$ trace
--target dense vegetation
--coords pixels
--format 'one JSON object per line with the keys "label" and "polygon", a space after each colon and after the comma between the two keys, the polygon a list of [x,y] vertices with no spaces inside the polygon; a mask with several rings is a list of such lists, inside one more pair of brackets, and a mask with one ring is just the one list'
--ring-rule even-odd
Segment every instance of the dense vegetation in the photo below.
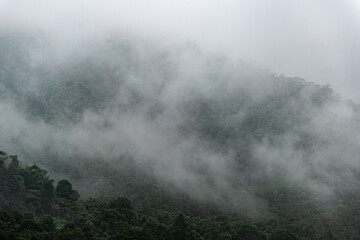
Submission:
{"label": "dense vegetation", "polygon": [[341,204],[335,206],[343,213],[333,215],[325,211],[321,211],[311,203],[311,199],[302,193],[281,186],[281,182],[272,188],[266,187],[267,194],[266,198],[271,201],[273,214],[265,219],[257,220],[251,220],[240,215],[223,211],[215,206],[192,201],[183,195],[179,196],[153,191],[151,202],[147,199],[139,200],[134,205],[129,199],[122,197],[110,200],[92,198],[79,200],[79,193],[72,189],[72,184],[66,180],[61,180],[54,187],[54,181],[48,176],[46,171],[35,165],[28,167],[21,167],[16,156],[9,156],[1,152],[0,225],[0,239],[151,239],[320,239],[342,239],[346,238],[357,239],[357,227],[349,227],[349,220],[353,224],[357,224],[357,210],[360,203],[357,199],[351,199],[345,207]]}
{"label": "dense vegetation", "polygon": [[[296,78],[275,75],[266,70],[248,66],[243,63],[233,65],[221,56],[207,55],[196,49],[178,49],[173,51],[149,50],[143,46],[116,39],[96,47],[90,52],[80,52],[63,62],[47,61],[49,56],[42,56],[38,43],[32,37],[4,34],[0,38],[0,122],[0,148],[20,155],[26,164],[21,165],[16,156],[9,156],[1,151],[0,176],[1,238],[6,239],[355,239],[360,238],[360,222],[358,214],[360,205],[358,153],[359,107],[350,101],[344,101],[328,86],[321,86]],[[47,169],[56,181],[51,180],[43,168]],[[81,194],[72,189],[71,181]]]}
{"label": "dense vegetation", "polygon": [[[66,180],[61,180],[54,187],[53,180],[49,178],[46,171],[35,165],[28,167],[20,167],[16,156],[7,156],[5,152],[1,152],[1,186],[0,239],[16,239],[280,239],[296,239],[296,234],[275,221],[268,226],[263,223],[254,223],[241,221],[238,217],[224,214],[209,205],[205,212],[193,211],[182,211],[177,207],[179,199],[154,208],[142,206],[133,206],[130,200],[121,197],[114,200],[89,199],[79,201],[79,193],[72,189],[72,184]],[[158,201],[163,201],[170,196],[164,196]]]}

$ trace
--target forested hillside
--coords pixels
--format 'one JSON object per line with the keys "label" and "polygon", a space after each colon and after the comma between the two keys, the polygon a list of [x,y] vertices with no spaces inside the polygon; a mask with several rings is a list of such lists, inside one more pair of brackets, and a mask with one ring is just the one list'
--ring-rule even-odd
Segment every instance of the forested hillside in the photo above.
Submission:
{"label": "forested hillside", "polygon": [[79,49],[65,53],[59,49],[54,49],[47,38],[6,32],[1,32],[0,37],[0,150],[19,155],[24,165],[19,164],[16,155],[9,156],[2,152],[0,196],[2,235],[4,239],[355,239],[360,238],[359,203],[359,162],[360,137],[359,106],[348,100],[344,100],[329,86],[321,86],[300,78],[274,74],[268,70],[251,66],[241,61],[230,60],[223,56],[204,52],[192,44],[168,47],[143,40],[113,36],[103,41],[88,41]]}

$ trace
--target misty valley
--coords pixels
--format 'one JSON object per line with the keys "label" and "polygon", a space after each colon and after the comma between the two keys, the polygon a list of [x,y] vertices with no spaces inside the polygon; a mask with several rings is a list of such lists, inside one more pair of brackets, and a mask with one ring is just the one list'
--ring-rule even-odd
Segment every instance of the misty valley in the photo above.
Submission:
{"label": "misty valley", "polygon": [[210,53],[191,43],[168,45],[133,36],[114,34],[101,38],[86,39],[77,47],[62,45],[45,35],[2,30],[0,34],[0,239],[12,240],[85,239],[129,240],[154,239],[164,240],[177,239],[217,240],[258,239],[280,240],[303,239],[360,239],[360,106],[352,101],[344,99],[328,85],[321,85],[296,77],[290,77],[219,54]]}

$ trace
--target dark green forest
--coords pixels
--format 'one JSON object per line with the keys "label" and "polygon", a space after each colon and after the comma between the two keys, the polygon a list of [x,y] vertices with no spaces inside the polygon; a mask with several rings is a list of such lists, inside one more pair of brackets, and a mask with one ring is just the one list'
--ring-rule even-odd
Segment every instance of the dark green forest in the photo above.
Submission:
{"label": "dark green forest", "polygon": [[123,196],[112,200],[93,198],[79,200],[79,194],[68,180],[62,180],[55,184],[49,177],[46,171],[35,165],[20,167],[17,156],[7,156],[5,152],[1,152],[1,207],[0,222],[1,226],[0,239],[136,239],[297,239],[296,226],[287,226],[273,219],[266,222],[256,222],[246,221],[233,214],[226,214],[213,206],[207,206],[191,201],[183,196],[172,196],[156,191],[152,193],[158,200],[147,205],[145,199],[135,204]]}
{"label": "dark green forest", "polygon": [[230,239],[360,239],[360,189],[359,141],[360,125],[359,106],[350,100],[344,100],[329,85],[321,86],[300,78],[274,74],[266,69],[251,66],[241,61],[233,62],[220,55],[205,53],[196,47],[184,46],[174,50],[114,37],[102,42],[91,42],[68,55],[59,57],[46,47],[47,40],[17,33],[1,32],[0,37],[0,184],[0,239]]}

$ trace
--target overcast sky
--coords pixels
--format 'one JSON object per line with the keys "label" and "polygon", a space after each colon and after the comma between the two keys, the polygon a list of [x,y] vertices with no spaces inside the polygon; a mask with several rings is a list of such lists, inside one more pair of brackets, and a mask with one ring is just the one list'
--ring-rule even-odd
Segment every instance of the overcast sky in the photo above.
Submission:
{"label": "overcast sky", "polygon": [[197,43],[203,50],[222,53],[234,58],[240,58],[253,64],[262,66],[276,73],[283,73],[289,76],[299,76],[307,80],[322,84],[329,84],[345,98],[353,98],[356,102],[360,102],[360,33],[360,0],[218,0],[64,0],[0,0],[0,27],[13,29],[18,28],[31,31],[36,30],[48,32],[59,38],[64,43],[69,44],[79,42],[82,37],[97,36],[107,31],[128,32],[150,38],[171,41],[191,41]]}

